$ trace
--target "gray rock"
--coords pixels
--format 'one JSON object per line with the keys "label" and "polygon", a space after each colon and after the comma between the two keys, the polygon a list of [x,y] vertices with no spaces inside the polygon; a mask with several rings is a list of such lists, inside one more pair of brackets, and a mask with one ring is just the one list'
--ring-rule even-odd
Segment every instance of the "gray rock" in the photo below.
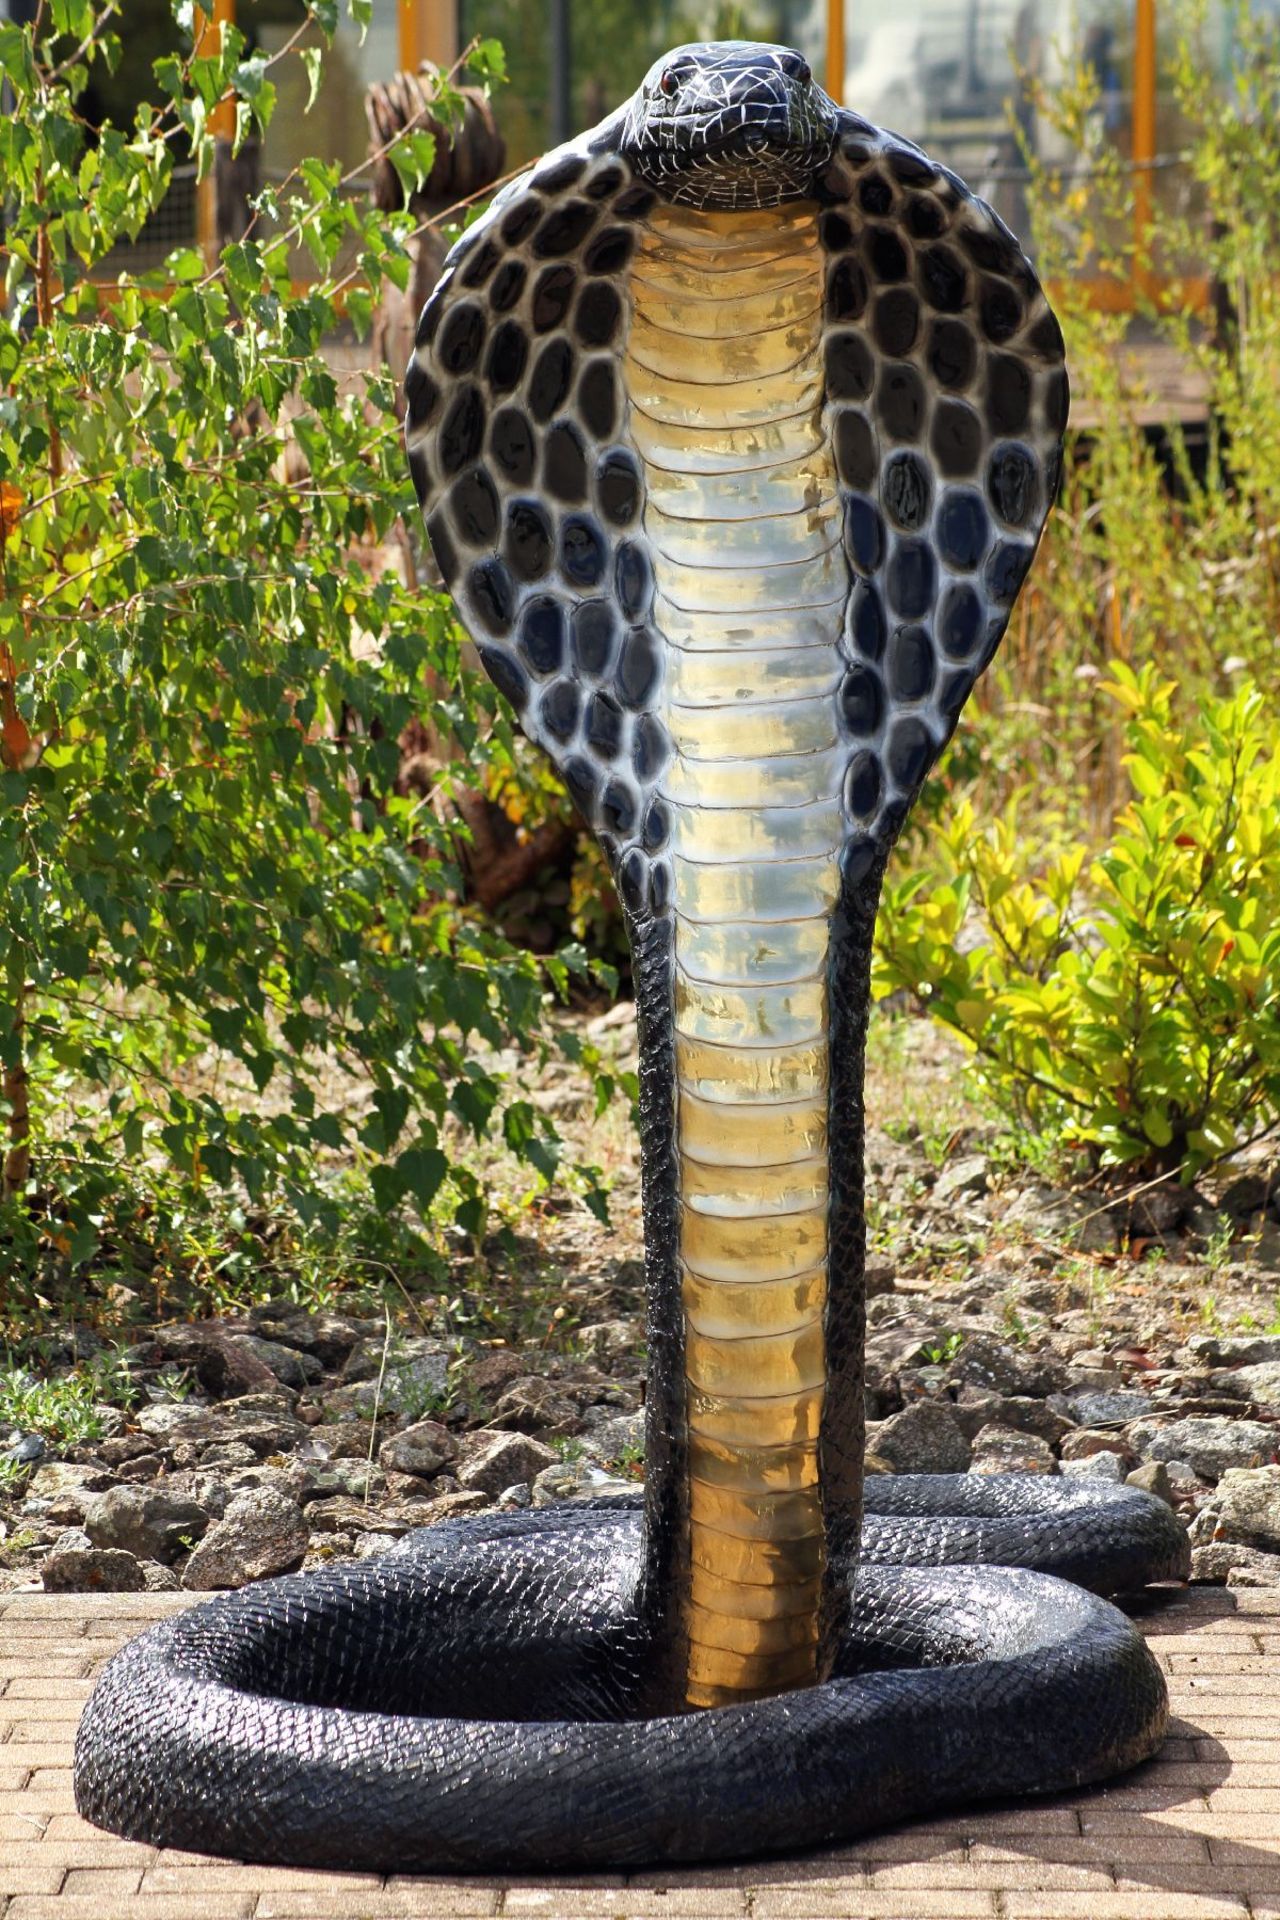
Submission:
{"label": "gray rock", "polygon": [[252,1394],[210,1408],[187,1402],[157,1405],[143,1409],[137,1416],[138,1427],[158,1444],[170,1448],[186,1444],[199,1448],[237,1440],[248,1446],[259,1459],[278,1452],[286,1452],[306,1438],[308,1429],[294,1418],[291,1403],[281,1395]]}
{"label": "gray rock", "polygon": [[526,1435],[480,1429],[463,1438],[457,1475],[460,1486],[466,1491],[483,1492],[494,1498],[515,1482],[530,1484],[545,1468],[561,1464],[559,1456],[551,1449]]}
{"label": "gray rock", "polygon": [[144,1590],[146,1584],[142,1567],[134,1554],[124,1549],[96,1547],[79,1530],[61,1536],[41,1563],[41,1577],[44,1590],[51,1592],[136,1592]]}
{"label": "gray rock", "polygon": [[0,1451],[0,1463],[12,1466],[30,1466],[41,1460],[47,1451],[46,1444],[41,1434],[11,1427],[4,1435],[4,1444]]}
{"label": "gray rock", "polygon": [[1122,1484],[1126,1478],[1124,1462],[1120,1456],[1111,1452],[1099,1452],[1061,1461],[1061,1470],[1063,1475],[1074,1478],[1100,1481],[1113,1484]]}
{"label": "gray rock", "polygon": [[643,1458],[645,1442],[645,1417],[643,1412],[612,1417],[594,1428],[584,1440],[584,1453],[606,1466],[614,1466],[625,1457]]}
{"label": "gray rock", "polygon": [[960,1426],[950,1404],[921,1399],[868,1430],[868,1448],[894,1473],[962,1473],[967,1471],[971,1456],[970,1444]]}
{"label": "gray rock", "polygon": [[379,1498],[387,1485],[387,1476],[377,1467],[370,1467],[365,1457],[358,1460],[338,1459],[318,1467],[309,1467],[307,1475],[307,1484],[299,1490],[297,1496],[305,1506],[316,1500],[340,1495],[363,1502],[367,1496],[372,1499]]}
{"label": "gray rock", "polygon": [[230,1337],[230,1344],[240,1352],[247,1353],[262,1364],[276,1380],[287,1387],[300,1390],[322,1378],[324,1370],[319,1358],[258,1335],[237,1334]]}
{"label": "gray rock", "polygon": [[404,1429],[383,1444],[379,1452],[379,1462],[385,1471],[429,1479],[458,1457],[458,1445],[454,1438],[443,1425],[432,1421],[422,1421]]}
{"label": "gray rock", "polygon": [[191,1541],[204,1535],[211,1518],[207,1509],[187,1495],[151,1485],[123,1485],[91,1497],[86,1506],[84,1528],[94,1547],[125,1550],[142,1559],[170,1562],[186,1550]]}
{"label": "gray rock", "polygon": [[224,1468],[231,1469],[252,1466],[257,1458],[255,1451],[242,1440],[232,1440],[205,1447],[200,1456],[200,1466],[207,1468]]}
{"label": "gray rock", "polygon": [[1272,1205],[1280,1190],[1280,1181],[1275,1173],[1246,1172],[1232,1179],[1222,1193],[1219,1200],[1219,1208],[1236,1220],[1247,1219]]}
{"label": "gray rock", "polygon": [[256,1334],[279,1345],[314,1356],[324,1369],[342,1365],[357,1343],[368,1336],[370,1325],[368,1321],[324,1310],[311,1313],[289,1302],[269,1302],[251,1310],[249,1320]]}
{"label": "gray rock", "polygon": [[1238,1543],[1216,1542],[1192,1549],[1190,1578],[1193,1583],[1240,1585],[1280,1585],[1280,1555],[1267,1553]]}
{"label": "gray rock", "polygon": [[1037,1436],[1009,1428],[989,1425],[981,1430],[974,1439],[970,1474],[991,1475],[1013,1472],[1052,1475],[1058,1473],[1058,1464],[1049,1445]]}
{"label": "gray rock", "polygon": [[1212,1498],[1196,1517],[1192,1530],[1193,1542],[1206,1545],[1211,1541],[1227,1541],[1254,1547],[1267,1552],[1280,1553],[1280,1465],[1260,1468],[1227,1470],[1222,1476]]}
{"label": "gray rock", "polygon": [[1093,1427],[1122,1426],[1146,1416],[1151,1410],[1150,1397],[1139,1391],[1089,1391],[1066,1394],[1067,1409],[1080,1426]]}
{"label": "gray rock", "polygon": [[181,1581],[174,1568],[152,1561],[142,1562],[142,1570],[146,1591],[176,1592],[181,1590]]}
{"label": "gray rock", "polygon": [[962,1196],[980,1196],[989,1190],[989,1171],[986,1157],[979,1154],[966,1156],[945,1166],[939,1175],[932,1190],[934,1201],[943,1202]]}
{"label": "gray rock", "polygon": [[512,1380],[498,1399],[489,1423],[492,1428],[530,1433],[552,1432],[563,1435],[575,1434],[582,1425],[577,1405],[552,1382],[538,1375],[527,1375]]}
{"label": "gray rock", "polygon": [[294,1570],[300,1566],[308,1546],[308,1530],[299,1505],[273,1490],[261,1487],[237,1494],[191,1556],[182,1574],[183,1587],[191,1591],[209,1591],[239,1588],[255,1580]]}
{"label": "gray rock", "polygon": [[1132,1485],[1160,1499],[1170,1506],[1174,1505],[1173,1487],[1169,1470],[1165,1463],[1156,1461],[1146,1463],[1126,1475],[1126,1484]]}
{"label": "gray rock", "polygon": [[579,1328],[577,1338],[580,1347],[599,1362],[605,1364],[619,1358],[630,1357],[639,1353],[645,1345],[645,1331],[643,1323],[639,1319],[621,1318]]}
{"label": "gray rock", "polygon": [[1072,1430],[1064,1437],[1061,1447],[1061,1457],[1064,1463],[1080,1460],[1103,1453],[1117,1457],[1127,1466],[1135,1465],[1137,1457],[1120,1432],[1081,1427]]}
{"label": "gray rock", "polygon": [[[503,1491],[496,1503],[498,1511],[521,1511],[529,1509],[532,1505],[532,1496],[530,1487],[522,1483],[517,1483]],[[555,1472],[553,1468],[547,1472]]]}
{"label": "gray rock", "polygon": [[1012,1347],[985,1334],[976,1333],[967,1337],[949,1366],[949,1378],[957,1385],[968,1384],[981,1390],[1009,1396],[1041,1398],[1062,1390],[1067,1380],[1067,1369],[1053,1353],[1030,1353]]}
{"label": "gray rock", "polygon": [[532,1506],[538,1508],[595,1499],[610,1495],[634,1495],[637,1491],[636,1483],[613,1477],[586,1459],[547,1467],[534,1478],[532,1485]]}
{"label": "gray rock", "polygon": [[1118,1224],[1107,1210],[1099,1211],[1096,1196],[1062,1191],[1037,1184],[1016,1195],[1002,1217],[1003,1227],[1020,1226],[1030,1236],[1084,1252],[1115,1252],[1119,1240]]}
{"label": "gray rock", "polygon": [[27,1495],[29,1500],[51,1501],[71,1497],[84,1501],[93,1494],[106,1491],[118,1484],[117,1476],[106,1467],[90,1462],[50,1461],[37,1467],[28,1484]]}
{"label": "gray rock", "polygon": [[1126,1429],[1126,1436],[1139,1454],[1149,1459],[1167,1462],[1187,1462],[1200,1478],[1215,1481],[1232,1468],[1261,1466],[1271,1461],[1280,1443],[1280,1432],[1259,1422],[1214,1416],[1193,1416],[1161,1424],[1148,1420],[1132,1422]]}
{"label": "gray rock", "polygon": [[1259,1405],[1280,1407],[1280,1361],[1270,1361],[1238,1367],[1228,1372],[1215,1373],[1210,1381],[1215,1390],[1231,1393],[1239,1392],[1241,1397]]}
{"label": "gray rock", "polygon": [[1240,1334],[1219,1336],[1195,1336],[1188,1343],[1188,1353],[1201,1365],[1208,1368],[1246,1366],[1280,1362],[1280,1334]]}
{"label": "gray rock", "polygon": [[984,1426],[997,1425],[1036,1435],[1052,1447],[1072,1433],[1071,1421],[1051,1409],[1045,1400],[1028,1396],[1010,1396],[985,1393],[966,1384],[954,1404],[955,1417],[966,1435],[971,1441]]}
{"label": "gray rock", "polygon": [[448,1380],[448,1352],[434,1341],[414,1340],[394,1345],[378,1386],[382,1341],[365,1341],[353,1351],[344,1370],[343,1385],[325,1396],[322,1404],[327,1421],[369,1420],[376,1407],[380,1417],[396,1413],[417,1422],[445,1403]]}
{"label": "gray rock", "polygon": [[155,1346],[160,1357],[187,1369],[193,1374],[204,1392],[219,1400],[232,1399],[248,1393],[273,1390],[276,1384],[274,1373],[249,1349],[238,1346],[223,1328],[182,1323],[164,1326],[156,1330]]}

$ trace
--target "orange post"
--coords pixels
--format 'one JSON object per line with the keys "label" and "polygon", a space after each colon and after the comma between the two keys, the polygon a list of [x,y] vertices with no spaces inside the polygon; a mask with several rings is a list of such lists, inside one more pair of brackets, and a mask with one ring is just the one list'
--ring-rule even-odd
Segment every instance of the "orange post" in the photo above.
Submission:
{"label": "orange post", "polygon": [[411,72],[416,71],[426,59],[447,70],[458,56],[457,0],[399,0],[399,53],[401,69]]}
{"label": "orange post", "polygon": [[845,0],[828,0],[827,10],[826,59],[826,91],[837,104],[843,104],[845,85],[846,55],[845,30]]}
{"label": "orange post", "polygon": [[1149,289],[1152,269],[1148,257],[1152,220],[1153,163],[1156,156],[1157,77],[1156,0],[1136,0],[1131,147],[1134,206],[1134,259],[1133,286],[1135,296]]}
{"label": "orange post", "polygon": [[[221,50],[224,26],[235,23],[236,0],[210,0],[210,5],[196,8],[194,20],[196,52],[203,57],[212,57]],[[198,243],[210,268],[217,263],[216,183],[211,170],[200,183],[197,195],[197,223]],[[234,100],[228,94],[215,107],[209,117],[209,131],[218,139],[232,140],[235,128]]]}

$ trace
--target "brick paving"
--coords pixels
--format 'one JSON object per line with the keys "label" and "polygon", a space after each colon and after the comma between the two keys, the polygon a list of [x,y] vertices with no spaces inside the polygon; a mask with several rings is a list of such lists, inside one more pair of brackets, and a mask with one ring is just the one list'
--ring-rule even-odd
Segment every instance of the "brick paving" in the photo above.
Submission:
{"label": "brick paving", "polygon": [[1169,1677],[1175,1720],[1162,1756],[1110,1788],[978,1809],[897,1829],[836,1852],[713,1870],[564,1880],[499,1877],[485,1880],[344,1875],[249,1866],[113,1839],[82,1822],[74,1812],[70,1771],[74,1730],[80,1707],[104,1658],[148,1623],[189,1603],[181,1595],[0,1595],[0,1920],[323,1920],[472,1920],[472,1916],[527,1916],[529,1920],[722,1920],[1129,1920],[1280,1920],[1280,1592],[1200,1589],[1154,1597],[1140,1620]]}

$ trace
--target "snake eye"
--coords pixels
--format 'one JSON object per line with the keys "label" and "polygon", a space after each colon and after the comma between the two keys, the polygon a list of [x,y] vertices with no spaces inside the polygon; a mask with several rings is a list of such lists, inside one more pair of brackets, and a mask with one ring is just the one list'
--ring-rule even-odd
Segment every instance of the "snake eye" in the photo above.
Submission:
{"label": "snake eye", "polygon": [[662,72],[658,84],[660,92],[666,97],[671,98],[679,91],[679,79],[673,70],[669,68]]}

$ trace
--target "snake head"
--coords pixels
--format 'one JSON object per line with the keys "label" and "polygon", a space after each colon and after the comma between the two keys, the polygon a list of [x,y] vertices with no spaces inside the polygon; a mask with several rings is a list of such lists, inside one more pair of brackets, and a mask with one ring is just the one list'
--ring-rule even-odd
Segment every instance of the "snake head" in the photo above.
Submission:
{"label": "snake head", "polygon": [[627,109],[620,150],[640,176],[672,202],[719,208],[763,208],[810,194],[814,172],[829,158],[837,127],[837,108],[817,84],[802,53],[782,46],[734,41],[680,45],[653,65]]}

